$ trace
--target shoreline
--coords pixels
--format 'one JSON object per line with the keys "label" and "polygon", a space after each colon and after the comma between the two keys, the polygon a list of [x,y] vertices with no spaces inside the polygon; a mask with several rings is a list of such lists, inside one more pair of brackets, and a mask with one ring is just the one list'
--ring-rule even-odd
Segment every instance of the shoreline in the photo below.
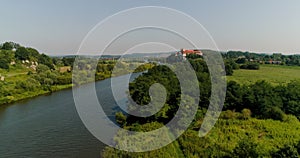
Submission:
{"label": "shoreline", "polygon": [[97,80],[84,83],[78,85],[74,85],[73,83],[65,85],[57,85],[53,86],[51,91],[38,90],[33,92],[30,94],[31,92],[23,97],[18,97],[15,99],[11,100],[8,102],[4,103],[0,103],[0,108],[3,107],[12,105],[16,103],[32,99],[40,96],[44,96],[51,95],[53,93],[64,90],[71,89],[71,88],[87,84],[95,82],[101,81],[114,77],[116,77],[129,74],[132,73],[132,74],[137,73],[142,73],[140,72],[130,72],[128,73],[111,76],[111,74],[109,77],[103,78]]}

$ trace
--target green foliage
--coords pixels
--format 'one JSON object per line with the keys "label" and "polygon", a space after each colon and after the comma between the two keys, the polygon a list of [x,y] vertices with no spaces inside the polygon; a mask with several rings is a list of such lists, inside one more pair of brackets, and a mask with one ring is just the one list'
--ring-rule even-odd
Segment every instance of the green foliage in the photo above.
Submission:
{"label": "green foliage", "polygon": [[17,49],[21,46],[19,44],[12,42],[5,42],[5,44],[4,42],[0,48],[4,50],[11,50],[15,48],[16,49]]}
{"label": "green foliage", "polygon": [[272,157],[287,158],[285,157],[294,158],[298,158],[300,156],[296,148],[292,145],[285,145],[284,147],[273,153],[271,155]]}
{"label": "green foliage", "polygon": [[64,65],[65,66],[73,66],[73,65],[75,58],[76,57],[64,57],[63,56],[62,61]]}
{"label": "green foliage", "polygon": [[[140,153],[133,152],[121,151],[110,147],[106,147],[102,154],[102,157],[114,158],[125,157],[139,158],[141,157],[145,158],[160,157],[169,158],[184,157],[183,153],[181,151],[179,146],[177,142],[176,141],[160,149],[152,151],[144,152],[138,152]],[[130,128],[130,130],[139,131],[150,131],[161,127],[162,125],[156,122],[151,122],[153,123],[147,123],[143,125],[137,125],[134,127],[128,127],[126,128]],[[142,147],[150,145],[151,146],[152,141],[148,141],[152,139],[149,139],[145,140],[145,138],[135,137],[136,143],[140,143],[141,144],[137,146],[142,148]],[[127,137],[123,135],[119,132],[117,137],[114,138],[117,143],[117,146],[123,144],[119,143],[121,140],[128,139]],[[166,139],[170,139],[170,136],[166,133],[165,132],[160,135],[160,137],[162,140]]]}
{"label": "green foliage", "polygon": [[0,68],[5,69],[9,69],[9,64],[6,59],[0,58]]}
{"label": "green foliage", "polygon": [[17,49],[15,53],[15,58],[19,60],[29,60],[29,57],[30,53],[25,47],[21,47]]}
{"label": "green foliage", "polygon": [[251,117],[251,110],[247,109],[244,109],[241,111],[242,115],[241,114],[242,118],[246,120],[246,119],[250,119]]}
{"label": "green foliage", "polygon": [[117,112],[115,115],[116,119],[116,121],[119,125],[124,126],[126,123],[126,119],[127,119],[125,115],[121,112]]}
{"label": "green foliage", "polygon": [[203,58],[201,55],[195,54],[187,54],[186,58],[190,59],[194,59]]}
{"label": "green foliage", "polygon": [[39,73],[45,72],[49,70],[50,70],[48,66],[41,64],[39,64],[36,69],[36,72]]}
{"label": "green foliage", "polygon": [[39,89],[40,83],[38,81],[32,78],[28,78],[27,80],[23,81],[17,83],[15,88],[19,90],[22,89],[28,91],[33,91],[37,89],[38,87]]}
{"label": "green foliage", "polygon": [[[284,145],[293,144],[300,140],[299,130],[300,124],[296,117],[288,114],[299,116],[299,112],[300,82],[296,81],[287,84],[277,85],[272,84],[266,81],[260,81],[249,84],[242,84],[232,81],[228,82],[224,109],[217,123],[207,136],[200,138],[198,136],[198,131],[201,126],[210,95],[210,83],[208,69],[202,59],[190,60],[190,62],[196,72],[201,90],[201,100],[198,106],[202,109],[197,112],[196,119],[189,129],[177,140],[184,157],[270,157],[274,154],[289,156],[293,156],[295,149],[299,150],[300,144],[292,148],[285,148]],[[149,131],[141,128],[144,125],[155,122],[166,123],[174,116],[179,101],[177,97],[172,97],[180,94],[177,85],[176,77],[168,69],[160,65],[154,67],[147,72],[135,79],[130,85],[130,94],[135,101],[142,105],[146,105],[150,100],[148,91],[150,86],[154,83],[162,83],[167,90],[168,95],[165,106],[157,113],[153,117],[143,118],[141,119],[130,116],[126,119],[127,123],[124,128],[136,131]],[[110,156],[127,157],[135,156],[127,153],[123,153],[117,150],[105,149],[104,154],[109,150]],[[145,153],[138,153],[139,158],[148,155]],[[264,70],[264,68],[272,68],[274,67],[264,66],[258,72]],[[251,116],[262,119],[267,120],[260,120],[251,118]],[[235,72],[242,71],[250,71],[248,70],[238,70]],[[247,58],[252,54],[248,54]]]}
{"label": "green foliage", "polygon": [[38,56],[38,62],[41,64],[47,65],[50,69],[54,69],[54,67],[52,59],[48,56],[44,54],[42,54]]}
{"label": "green foliage", "polygon": [[258,63],[246,63],[248,64],[244,64],[239,67],[242,69],[256,70],[259,70],[260,66]]}
{"label": "green foliage", "polygon": [[220,118],[227,119],[235,119],[239,117],[239,114],[235,112],[230,110],[227,110],[223,112],[222,113],[220,117]]}
{"label": "green foliage", "polygon": [[284,121],[286,116],[284,112],[278,107],[272,107],[268,109],[267,110],[265,118],[270,118],[274,120],[277,120]]}
{"label": "green foliage", "polygon": [[233,74],[233,69],[232,65],[231,65],[227,63],[225,65],[226,75],[228,76],[232,76]]}
{"label": "green foliage", "polygon": [[252,158],[256,158],[260,155],[259,154],[257,151],[257,144],[253,142],[253,139],[248,139],[250,138],[241,140],[233,151],[233,157],[237,157]]}

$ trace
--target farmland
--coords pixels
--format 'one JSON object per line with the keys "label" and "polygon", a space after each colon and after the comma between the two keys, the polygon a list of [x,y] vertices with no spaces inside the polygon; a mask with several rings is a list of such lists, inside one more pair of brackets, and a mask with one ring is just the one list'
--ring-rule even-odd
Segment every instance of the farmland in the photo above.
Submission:
{"label": "farmland", "polygon": [[264,80],[270,83],[275,85],[284,84],[288,83],[293,80],[300,80],[300,67],[298,66],[292,66],[272,65],[260,65],[260,69],[258,70],[248,70],[244,69],[234,70],[234,74],[231,76],[227,76],[227,80],[230,81],[235,81],[241,84],[252,84],[258,81]]}

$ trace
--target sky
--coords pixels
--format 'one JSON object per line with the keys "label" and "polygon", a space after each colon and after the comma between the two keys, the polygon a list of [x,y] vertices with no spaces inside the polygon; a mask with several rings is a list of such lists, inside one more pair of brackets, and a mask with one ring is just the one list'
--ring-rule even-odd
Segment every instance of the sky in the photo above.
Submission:
{"label": "sky", "polygon": [[[285,1],[279,0],[256,0],[246,1],[228,0],[224,1],[210,0],[205,1],[195,0],[186,1],[172,0],[111,0],[107,1],[95,0],[28,0],[24,1],[20,0],[0,0],[0,12],[1,16],[0,25],[0,42],[13,41],[25,46],[33,47],[44,53],[51,55],[56,55],[73,54],[78,51],[83,40],[87,34],[93,27],[106,18],[120,11],[135,7],[146,6],[158,6],[171,8],[183,12],[192,17],[202,24],[209,33],[215,42],[219,50],[225,51],[230,50],[239,50],[263,53],[273,53],[277,52],[285,54],[300,54],[300,0],[289,0]],[[116,23],[111,23],[111,32],[115,31],[114,26],[121,25],[132,22],[123,19]],[[123,53],[118,51],[126,48],[126,39],[125,42],[114,49],[114,53]],[[165,49],[170,49],[169,46],[155,45],[163,51]],[[176,18],[171,18],[166,20],[171,23],[178,22]],[[104,35],[100,38],[111,38]],[[159,17],[159,14],[152,15]],[[144,18],[141,13],[140,18]],[[175,45],[174,49],[179,49]],[[147,35],[151,34],[150,30]],[[147,48],[152,47],[148,45]],[[99,49],[95,47],[94,50]],[[159,49],[154,51],[161,51]]]}

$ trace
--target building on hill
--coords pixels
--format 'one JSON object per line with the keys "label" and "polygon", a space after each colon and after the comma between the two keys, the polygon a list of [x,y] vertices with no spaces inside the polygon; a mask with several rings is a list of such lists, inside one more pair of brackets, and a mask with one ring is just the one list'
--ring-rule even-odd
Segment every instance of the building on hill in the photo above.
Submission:
{"label": "building on hill", "polygon": [[191,54],[200,55],[198,56],[203,56],[203,52],[202,54],[201,50],[197,49],[181,49],[180,51],[176,53],[176,56],[182,56],[184,60],[185,58],[186,60],[186,56]]}

